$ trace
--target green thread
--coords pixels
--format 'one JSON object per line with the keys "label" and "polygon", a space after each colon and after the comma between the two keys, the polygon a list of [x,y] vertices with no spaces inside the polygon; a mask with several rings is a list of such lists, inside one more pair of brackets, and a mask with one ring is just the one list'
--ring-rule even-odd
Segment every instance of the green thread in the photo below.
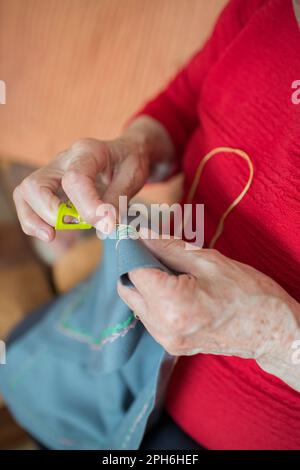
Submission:
{"label": "green thread", "polygon": [[92,344],[97,346],[111,336],[119,333],[123,330],[129,327],[135,320],[135,316],[131,313],[125,320],[112,327],[108,327],[102,331],[98,337],[89,334],[78,328],[71,327],[67,322],[61,324],[62,328],[70,331],[76,334],[81,336],[87,340],[89,344]]}
{"label": "green thread", "polygon": [[126,238],[130,238],[130,235],[134,235],[137,233],[135,228],[130,225],[122,224],[118,224],[116,227],[116,236],[118,240]]}
{"label": "green thread", "polygon": [[107,327],[96,336],[92,335],[88,332],[80,328],[76,328],[70,325],[70,318],[71,318],[75,308],[80,306],[83,302],[91,287],[84,286],[79,292],[77,297],[71,302],[62,314],[61,320],[59,323],[59,327],[63,330],[68,331],[76,335],[79,335],[90,344],[97,346],[107,339],[111,336],[119,333],[123,330],[131,326],[134,322],[136,320],[134,314],[132,313],[124,320],[111,327]]}

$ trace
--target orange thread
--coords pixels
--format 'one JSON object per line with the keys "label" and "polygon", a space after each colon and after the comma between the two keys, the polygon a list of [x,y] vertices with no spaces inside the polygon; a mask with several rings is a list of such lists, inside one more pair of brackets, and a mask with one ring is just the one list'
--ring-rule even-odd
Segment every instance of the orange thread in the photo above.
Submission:
{"label": "orange thread", "polygon": [[252,161],[248,154],[244,150],[228,147],[218,147],[209,152],[205,156],[201,161],[198,167],[193,181],[187,197],[187,202],[191,203],[194,197],[204,168],[207,162],[213,157],[218,154],[223,153],[233,153],[244,159],[248,163],[249,171],[249,177],[247,182],[245,186],[241,192],[234,200],[226,210],[221,217],[213,237],[209,244],[209,248],[213,248],[221,235],[223,233],[225,220],[232,211],[240,202],[244,197],[248,191],[251,185],[253,178],[254,173],[254,169]]}

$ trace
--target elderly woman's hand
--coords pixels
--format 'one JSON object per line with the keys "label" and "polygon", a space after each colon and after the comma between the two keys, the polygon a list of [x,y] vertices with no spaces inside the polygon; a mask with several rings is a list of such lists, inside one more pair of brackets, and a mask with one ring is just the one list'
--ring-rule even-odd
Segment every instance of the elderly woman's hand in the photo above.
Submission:
{"label": "elderly woman's hand", "polygon": [[[35,236],[44,241],[51,241],[55,235],[53,228],[55,224],[58,207],[60,202],[57,193],[62,189],[70,200],[74,203],[82,217],[88,222],[95,225],[97,221],[97,210],[102,202],[113,204],[117,207],[119,194],[126,195],[132,197],[144,184],[147,178],[149,162],[137,143],[127,138],[121,138],[108,142],[103,142],[96,139],[83,139],[74,143],[70,148],[60,154],[49,164],[39,169],[26,178],[14,191],[14,199],[19,219],[24,232],[29,235]],[[97,178],[100,174],[102,178],[102,190],[97,185]]]}
{"label": "elderly woman's hand", "polygon": [[145,239],[144,242],[151,251],[169,267],[182,274],[171,275],[156,269],[139,269],[129,274],[134,286],[134,290],[119,284],[118,290],[121,297],[141,320],[151,335],[173,355],[190,355],[202,352],[207,353],[239,356],[245,358],[255,358],[262,365],[273,371],[276,359],[290,361],[292,343],[299,337],[299,305],[280,286],[267,276],[248,266],[230,259],[214,250],[188,250],[182,240],[155,240]]}
{"label": "elderly woman's hand", "polygon": [[146,116],[141,116],[133,120],[121,137],[111,141],[102,141],[95,139],[82,139],[76,142],[69,148],[57,156],[52,162],[29,175],[14,191],[14,199],[19,219],[23,230],[26,234],[37,237],[43,241],[51,241],[55,236],[54,228],[60,201],[58,195],[63,190],[68,199],[75,205],[82,218],[93,225],[97,225],[98,217],[98,209],[102,203],[110,203],[118,210],[119,196],[126,196],[130,199],[141,189],[147,180],[150,168],[162,160],[171,161],[174,156],[174,149],[171,140],[163,126],[153,119]]}

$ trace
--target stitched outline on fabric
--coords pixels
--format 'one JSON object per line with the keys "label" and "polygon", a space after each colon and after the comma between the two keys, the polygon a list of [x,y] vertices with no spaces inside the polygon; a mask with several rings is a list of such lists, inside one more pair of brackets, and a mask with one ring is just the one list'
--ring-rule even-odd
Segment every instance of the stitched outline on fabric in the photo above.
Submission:
{"label": "stitched outline on fabric", "polygon": [[137,413],[133,422],[125,436],[122,442],[121,447],[122,449],[126,449],[130,443],[132,436],[141,422],[142,420],[149,408],[151,400],[152,400],[156,392],[156,389],[155,389],[151,391],[151,392],[147,397],[143,404],[143,405],[138,414]]}
{"label": "stitched outline on fabric", "polygon": [[87,332],[79,328],[75,328],[70,325],[70,318],[71,318],[75,308],[79,306],[83,301],[85,297],[84,296],[91,287],[86,287],[81,289],[76,297],[62,312],[60,320],[57,325],[58,330],[62,333],[70,337],[79,342],[88,344],[93,349],[99,350],[106,344],[111,343],[127,334],[129,330],[135,328],[138,321],[132,313],[123,321],[116,324],[116,325],[106,328],[96,336],[94,336]]}

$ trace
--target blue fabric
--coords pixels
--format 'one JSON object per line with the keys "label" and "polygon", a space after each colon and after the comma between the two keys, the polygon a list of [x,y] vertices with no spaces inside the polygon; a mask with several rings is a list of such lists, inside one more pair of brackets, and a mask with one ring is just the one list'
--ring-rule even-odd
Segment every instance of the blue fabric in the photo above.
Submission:
{"label": "blue fabric", "polygon": [[139,240],[125,239],[118,241],[108,238],[104,243],[104,255],[99,268],[91,278],[78,286],[68,294],[60,297],[50,305],[46,306],[41,319],[9,345],[7,356],[7,364],[0,369],[0,390],[15,417],[25,429],[35,436],[49,449],[138,449],[147,425],[151,424],[159,410],[162,403],[165,389],[175,360],[152,338],[119,297],[116,288],[118,279],[130,285],[127,273],[139,267],[159,268],[168,271],[145,247]]}

